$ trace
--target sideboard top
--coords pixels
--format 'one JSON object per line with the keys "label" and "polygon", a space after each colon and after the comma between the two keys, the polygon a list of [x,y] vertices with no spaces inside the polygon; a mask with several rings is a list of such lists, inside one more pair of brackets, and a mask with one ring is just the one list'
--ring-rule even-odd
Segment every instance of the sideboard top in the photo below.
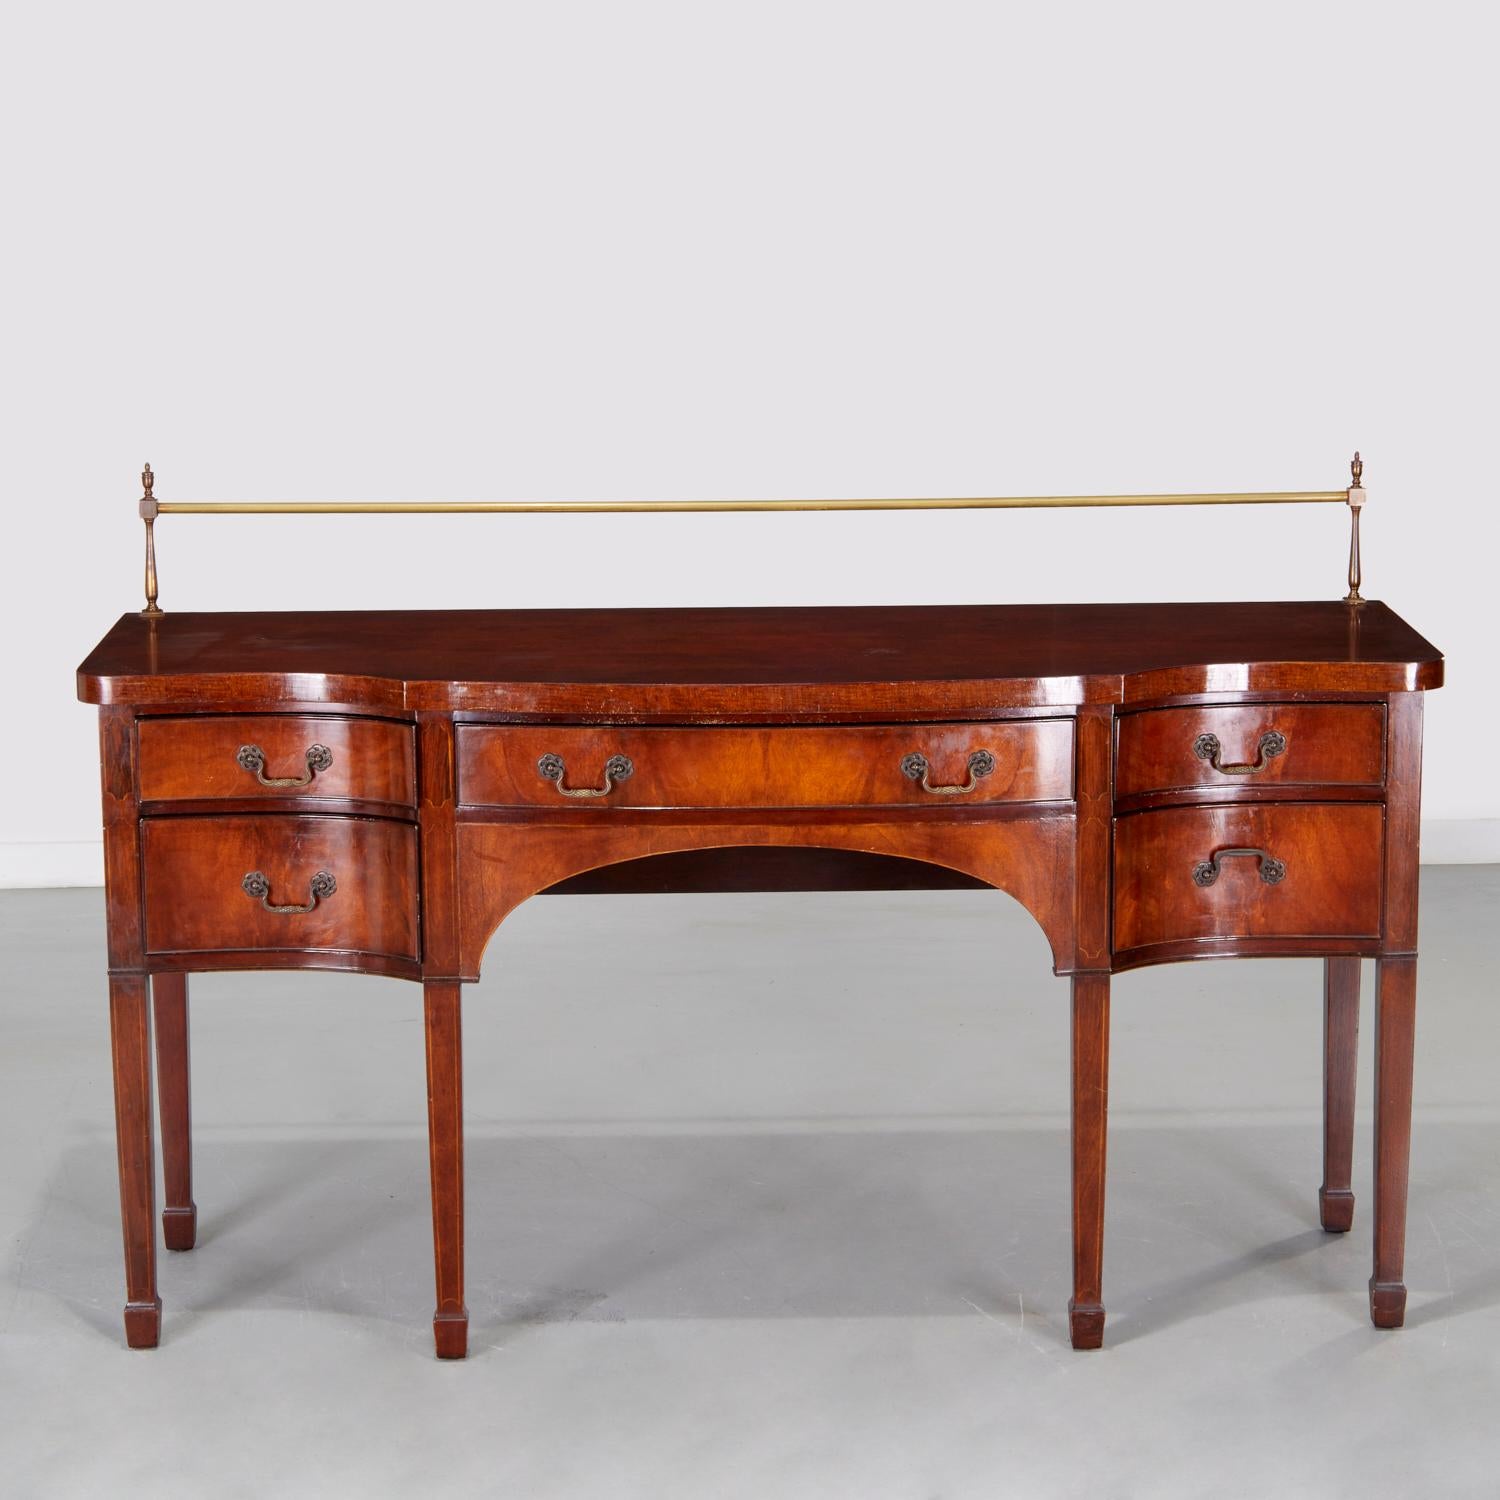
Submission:
{"label": "sideboard top", "polygon": [[1441,653],[1380,602],[1231,603],[193,613],[123,616],[78,669],[78,694],[85,702],[142,707],[253,707],[326,703],[389,712],[449,710],[584,717],[777,715],[914,717],[926,713],[981,714],[1000,708],[1135,700],[1196,693],[1292,691],[1375,693],[1439,687],[1443,678]]}

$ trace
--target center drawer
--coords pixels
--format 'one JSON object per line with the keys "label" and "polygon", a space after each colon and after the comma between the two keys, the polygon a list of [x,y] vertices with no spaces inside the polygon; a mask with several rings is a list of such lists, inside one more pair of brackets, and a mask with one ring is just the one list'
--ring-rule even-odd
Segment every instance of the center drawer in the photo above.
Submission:
{"label": "center drawer", "polygon": [[731,808],[831,806],[953,805],[1070,799],[1073,781],[1073,721],[1052,719],[889,726],[676,728],[502,725],[460,725],[456,731],[460,803],[470,806],[534,807]]}
{"label": "center drawer", "polygon": [[410,824],[365,818],[268,814],[218,817],[149,817],[141,821],[146,949],[158,954],[236,950],[333,950],[418,959],[418,877],[416,831]]}

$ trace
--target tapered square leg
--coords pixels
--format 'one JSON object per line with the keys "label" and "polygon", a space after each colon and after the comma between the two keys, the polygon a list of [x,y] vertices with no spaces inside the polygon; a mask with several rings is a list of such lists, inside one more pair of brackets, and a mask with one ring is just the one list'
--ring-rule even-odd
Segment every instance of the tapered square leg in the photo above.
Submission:
{"label": "tapered square leg", "polygon": [[424,991],[433,1228],[437,1303],[434,1318],[435,1347],[438,1358],[459,1359],[466,1356],[468,1317],[464,1299],[463,1148],[461,1028],[461,986],[455,982],[426,982]]}
{"label": "tapered square leg", "polygon": [[1075,1349],[1096,1349],[1102,1345],[1105,1311],[1102,1301],[1102,1269],[1106,1152],[1110,975],[1088,973],[1073,975],[1071,1000],[1072,1182],[1073,1294],[1068,1307],[1071,1343]]}
{"label": "tapered square leg", "polygon": [[111,1037],[121,1208],[127,1299],[123,1317],[128,1345],[134,1348],[156,1347],[159,1337],[161,1305],[157,1294],[155,1274],[155,1163],[153,1150],[151,1037],[146,976],[127,975],[110,978]]}
{"label": "tapered square leg", "polygon": [[1340,955],[1325,960],[1324,991],[1324,1127],[1323,1180],[1319,1192],[1320,1223],[1326,1232],[1347,1232],[1352,1226],[1354,1202],[1351,1183],[1357,1068],[1360,988],[1360,958]]}
{"label": "tapered square leg", "polygon": [[174,1251],[192,1250],[196,1240],[196,1208],[193,1198],[190,1087],[190,1053],[187,975],[182,973],[159,973],[151,978],[156,1048],[158,1112],[160,1124],[165,1202],[162,1211],[163,1236],[167,1248]]}
{"label": "tapered square leg", "polygon": [[1374,1249],[1370,1294],[1371,1321],[1380,1328],[1395,1328],[1403,1325],[1407,1293],[1404,1281],[1404,1251],[1411,1128],[1416,977],[1416,960],[1413,955],[1378,960],[1375,1038]]}

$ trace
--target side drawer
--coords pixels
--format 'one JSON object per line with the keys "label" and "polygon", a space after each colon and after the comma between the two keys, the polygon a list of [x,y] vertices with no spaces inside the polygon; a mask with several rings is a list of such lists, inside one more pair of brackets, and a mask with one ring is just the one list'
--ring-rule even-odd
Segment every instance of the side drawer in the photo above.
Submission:
{"label": "side drawer", "polygon": [[931,805],[972,805],[992,802],[1068,800],[1073,792],[1073,724],[1071,718],[993,722],[811,728],[657,728],[570,726],[459,725],[456,735],[460,802],[469,806],[691,808]]}
{"label": "side drawer", "polygon": [[1116,794],[1121,797],[1144,792],[1209,787],[1234,791],[1249,785],[1349,785],[1378,787],[1383,782],[1385,719],[1381,704],[1310,704],[1277,703],[1153,709],[1120,716],[1116,768]]}
{"label": "side drawer", "polygon": [[414,807],[416,794],[413,727],[383,719],[308,715],[205,716],[143,718],[139,724],[139,774],[142,801],[250,798],[350,799]]}
{"label": "side drawer", "polygon": [[272,814],[216,817],[161,817],[142,820],[146,951],[160,954],[225,950],[337,950],[418,959],[419,953],[417,841],[415,827],[391,821],[345,817]]}
{"label": "side drawer", "polygon": [[1115,823],[1114,947],[1117,952],[1172,941],[1263,936],[1328,937],[1375,937],[1379,935],[1384,809],[1376,803],[1263,803],[1154,810],[1122,816]]}

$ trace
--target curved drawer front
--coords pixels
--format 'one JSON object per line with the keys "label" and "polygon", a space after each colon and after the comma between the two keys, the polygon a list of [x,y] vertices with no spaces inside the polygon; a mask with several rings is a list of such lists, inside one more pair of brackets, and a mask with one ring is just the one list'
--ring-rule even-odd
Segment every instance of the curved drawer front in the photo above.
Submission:
{"label": "curved drawer front", "polygon": [[1140,812],[1117,819],[1115,838],[1114,947],[1117,952],[1164,942],[1239,937],[1377,937],[1380,931],[1380,892],[1384,814],[1381,805],[1361,803],[1260,803],[1249,805],[1178,808]]}
{"label": "curved drawer front", "polygon": [[416,793],[412,726],[387,720],[309,715],[259,715],[143,718],[139,726],[140,795],[143,801],[250,798],[351,799],[414,806]]}
{"label": "curved drawer front", "polygon": [[147,818],[142,823],[146,948],[151,953],[323,949],[418,958],[416,829],[400,823],[348,817],[285,815]]}
{"label": "curved drawer front", "polygon": [[468,806],[692,808],[919,805],[972,805],[995,802],[1068,800],[1072,794],[1073,720],[1042,720],[898,726],[684,729],[460,725],[456,733],[460,801]]}
{"label": "curved drawer front", "polygon": [[1383,782],[1384,710],[1380,704],[1277,704],[1205,706],[1150,710],[1124,715],[1119,720],[1115,793],[1121,797],[1143,792],[1214,787],[1233,793],[1243,787],[1266,785],[1379,785]]}

